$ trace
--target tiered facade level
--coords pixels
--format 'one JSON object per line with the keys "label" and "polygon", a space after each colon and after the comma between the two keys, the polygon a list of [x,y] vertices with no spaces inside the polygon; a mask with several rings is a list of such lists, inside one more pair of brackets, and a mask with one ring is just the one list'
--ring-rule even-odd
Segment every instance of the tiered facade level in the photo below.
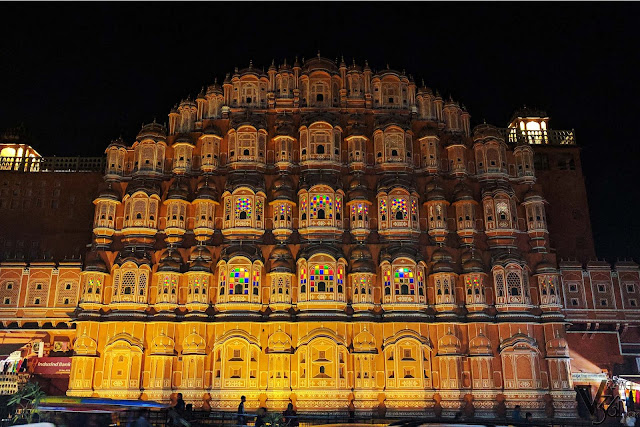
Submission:
{"label": "tiered facade level", "polygon": [[[536,177],[533,147],[540,145],[573,144],[573,134],[550,131],[545,115],[516,116],[507,131],[484,124],[470,130],[470,115],[455,102],[416,84],[403,73],[335,62],[319,57],[299,63],[270,67],[266,73],[250,67],[227,76],[221,88],[215,84],[170,111],[168,128],[155,123],[144,126],[131,146],[116,140],[106,149],[105,185],[96,199],[92,249],[83,268],[54,268],[58,277],[71,273],[76,289],[56,291],[56,306],[77,307],[69,395],[152,399],[166,402],[177,391],[196,406],[234,410],[242,394],[248,396],[247,407],[283,408],[292,400],[299,411],[346,411],[351,403],[360,412],[451,414],[460,410],[488,417],[517,403],[533,413],[569,417],[576,413],[560,288],[560,270],[550,243],[545,211],[547,204]],[[0,313],[5,324],[39,293],[33,269],[4,263],[0,297],[11,299]],[[69,311],[55,319],[54,326],[68,321]],[[52,316],[44,307],[38,325]]]}

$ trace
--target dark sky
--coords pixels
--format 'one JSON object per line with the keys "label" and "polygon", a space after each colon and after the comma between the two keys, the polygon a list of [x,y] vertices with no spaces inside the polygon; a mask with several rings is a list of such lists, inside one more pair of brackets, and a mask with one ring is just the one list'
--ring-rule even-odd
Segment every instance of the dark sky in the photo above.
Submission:
{"label": "dark sky", "polygon": [[156,119],[164,123],[171,107],[189,94],[195,96],[202,86],[224,78],[235,66],[246,67],[251,59],[256,67],[316,54],[334,58],[343,54],[347,62],[368,60],[373,69],[389,66],[412,73],[418,83],[424,78],[427,85],[467,105],[474,125],[485,121],[504,127],[515,109],[524,105],[546,109],[553,129],[575,129],[582,156],[598,256],[613,260],[625,257],[640,258],[640,228],[633,219],[639,212],[638,191],[638,96],[639,5],[631,3],[433,3],[217,3],[147,2],[143,3],[2,3],[0,31],[0,130],[23,122],[33,135],[35,147],[44,155],[101,155],[110,140],[121,134],[130,143],[143,123]]}

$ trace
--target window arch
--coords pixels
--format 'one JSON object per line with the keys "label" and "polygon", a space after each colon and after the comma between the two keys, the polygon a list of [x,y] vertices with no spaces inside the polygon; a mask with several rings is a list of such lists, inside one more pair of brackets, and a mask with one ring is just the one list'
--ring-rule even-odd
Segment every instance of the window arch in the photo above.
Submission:
{"label": "window arch", "polygon": [[258,259],[252,263],[251,260],[243,256],[235,256],[227,262],[221,261],[218,268],[218,284],[219,288],[218,297],[218,303],[241,302],[261,303],[261,286],[262,264]]}
{"label": "window arch", "polygon": [[134,262],[126,262],[120,267],[116,267],[114,271],[114,290],[112,302],[119,303],[133,303],[146,304],[148,301],[147,297],[148,293],[148,285],[151,272],[148,265],[143,265],[139,267]]}
{"label": "window arch", "polygon": [[399,232],[411,233],[419,230],[419,220],[418,195],[401,188],[392,189],[389,193],[382,192],[378,194],[378,219],[379,229],[383,235],[397,234]]}
{"label": "window arch", "polygon": [[340,233],[344,226],[343,217],[343,207],[344,195],[342,190],[335,190],[327,185],[316,185],[307,191],[302,189],[299,198],[300,203],[299,216],[300,214],[299,230],[302,235],[306,237],[314,233],[327,234],[325,233],[336,234]]}
{"label": "window arch", "polygon": [[223,235],[227,236],[239,234],[246,235],[260,235],[264,233],[264,209],[265,195],[261,190],[256,193],[251,189],[246,187],[240,187],[231,193],[227,191],[223,194],[224,206]]}
{"label": "window arch", "polygon": [[531,303],[530,298],[528,276],[528,270],[517,264],[508,264],[506,268],[500,266],[494,267],[493,272],[496,291],[496,305],[513,304],[518,304],[527,305]]}
{"label": "window arch", "polygon": [[309,260],[301,260],[298,265],[298,274],[300,283],[298,301],[337,301],[346,302],[345,293],[346,277],[345,273],[346,267],[346,261],[343,259],[336,260],[329,255],[323,254],[317,254],[312,256]]}
{"label": "window arch", "polygon": [[253,163],[264,164],[265,160],[265,155],[267,132],[263,129],[257,130],[252,126],[240,126],[237,130],[231,129],[228,135],[229,154],[228,157],[230,163],[240,162],[243,163]]}
{"label": "window arch", "polygon": [[309,101],[309,105],[316,107],[325,107],[331,105],[331,98],[329,80],[311,80],[309,84],[310,92]]}
{"label": "window arch", "polygon": [[398,126],[390,126],[384,130],[378,130],[374,132],[374,146],[375,150],[376,164],[393,163],[400,163],[406,165],[410,165],[412,156],[411,149],[411,135]]}
{"label": "window arch", "polygon": [[301,154],[300,158],[302,162],[315,161],[321,161],[340,162],[340,152],[341,130],[339,127],[334,127],[326,122],[316,122],[307,127],[303,126],[300,130]]}
{"label": "window arch", "polygon": [[425,280],[425,267],[423,263],[417,263],[407,258],[399,258],[390,263],[386,261],[381,265],[382,270],[384,291],[383,292],[383,304],[396,303],[426,303]]}

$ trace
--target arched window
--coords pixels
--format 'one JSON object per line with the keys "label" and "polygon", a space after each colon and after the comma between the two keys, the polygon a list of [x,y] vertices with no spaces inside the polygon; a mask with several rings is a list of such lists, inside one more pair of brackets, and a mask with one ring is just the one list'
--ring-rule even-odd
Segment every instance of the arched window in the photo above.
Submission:
{"label": "arched window", "polygon": [[310,84],[310,102],[309,102],[311,106],[329,106],[331,98],[329,91],[329,86],[328,82],[324,81],[312,81]]}

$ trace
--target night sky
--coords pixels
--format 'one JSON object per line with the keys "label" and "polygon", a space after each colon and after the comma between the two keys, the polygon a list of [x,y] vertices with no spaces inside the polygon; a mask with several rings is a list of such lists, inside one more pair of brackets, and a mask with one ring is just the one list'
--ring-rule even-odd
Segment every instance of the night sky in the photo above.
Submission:
{"label": "night sky", "polygon": [[343,3],[146,3],[1,4],[1,61],[0,130],[23,123],[32,134],[34,147],[43,155],[101,155],[110,141],[120,135],[130,144],[144,121],[166,122],[170,108],[188,95],[195,96],[201,87],[223,79],[236,66],[244,69],[252,58],[254,65],[267,68],[272,63],[321,54],[332,59],[343,55],[347,63],[368,61],[374,70],[388,66],[411,73],[419,85],[423,78],[428,86],[463,103],[471,114],[472,126],[486,121],[504,128],[514,110],[524,105],[546,109],[554,129],[575,129],[582,154],[597,253],[609,261],[627,257],[640,261],[640,230],[634,217],[639,213],[638,130],[639,68],[639,4],[549,3]]}

